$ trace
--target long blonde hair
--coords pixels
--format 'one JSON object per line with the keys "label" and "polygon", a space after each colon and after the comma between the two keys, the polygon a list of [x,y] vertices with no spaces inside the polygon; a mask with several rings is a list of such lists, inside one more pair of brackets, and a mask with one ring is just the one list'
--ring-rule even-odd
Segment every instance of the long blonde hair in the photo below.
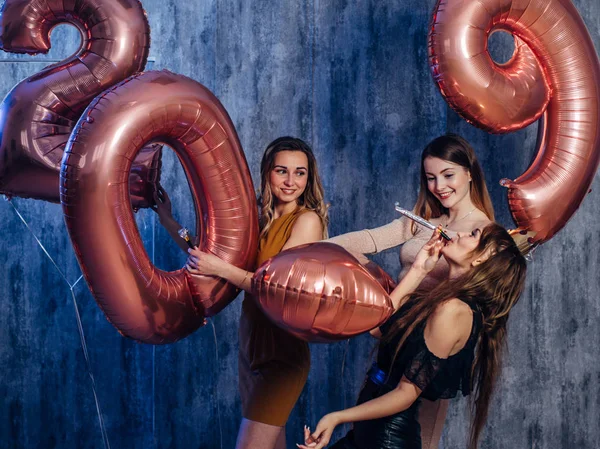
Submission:
{"label": "long blonde hair", "polygon": [[263,155],[261,163],[261,192],[258,200],[261,209],[260,218],[260,239],[266,235],[273,222],[275,205],[270,183],[270,174],[274,167],[276,154],[282,151],[299,151],[305,154],[308,160],[308,179],[305,191],[298,199],[298,206],[315,212],[320,217],[323,231],[323,239],[328,237],[328,209],[324,199],[324,191],[319,174],[315,157],[311,148],[301,139],[285,136],[275,140],[268,145]]}
{"label": "long blonde hair", "polygon": [[[484,175],[473,149],[465,139],[455,134],[446,134],[435,139],[428,144],[423,151],[421,157],[420,188],[415,208],[416,213],[427,220],[439,217],[444,214],[448,214],[448,210],[442,206],[438,199],[428,190],[427,179],[424,166],[424,162],[427,157],[435,157],[461,166],[470,172],[472,180],[470,184],[470,195],[474,206],[485,213],[490,220],[494,222],[494,209],[486,185]],[[413,223],[413,233],[416,232],[416,227]]]}
{"label": "long blonde hair", "polygon": [[406,312],[394,323],[383,337],[383,341],[390,341],[395,335],[401,335],[395,354],[394,360],[410,334],[421,324],[425,323],[438,305],[452,298],[459,298],[472,306],[482,314],[482,324],[472,369],[472,377],[471,414],[472,418],[469,449],[476,449],[479,437],[487,418],[489,406],[500,368],[507,330],[506,326],[510,311],[517,302],[525,285],[526,263],[513,239],[503,227],[495,223],[491,223],[482,230],[480,241],[473,254],[482,254],[490,250],[492,255],[484,262],[474,267],[458,278],[444,281],[429,291],[421,290],[414,292],[409,298],[405,306]]}

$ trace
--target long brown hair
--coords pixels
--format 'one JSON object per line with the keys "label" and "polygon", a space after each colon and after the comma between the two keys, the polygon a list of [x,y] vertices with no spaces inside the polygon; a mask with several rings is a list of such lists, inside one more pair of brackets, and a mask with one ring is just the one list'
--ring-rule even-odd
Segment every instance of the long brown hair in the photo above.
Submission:
{"label": "long brown hair", "polygon": [[263,155],[261,163],[261,192],[258,200],[261,208],[260,221],[260,239],[266,234],[271,226],[274,219],[274,210],[275,206],[270,184],[269,176],[274,167],[276,154],[282,151],[299,151],[305,154],[308,160],[308,181],[304,192],[297,200],[299,206],[313,211],[317,213],[321,220],[323,231],[323,238],[327,238],[328,214],[327,206],[324,200],[324,191],[317,167],[316,159],[311,148],[302,140],[294,137],[284,136],[275,140],[268,145]]}
{"label": "long brown hair", "polygon": [[506,337],[506,326],[510,310],[517,302],[524,288],[526,269],[526,263],[513,239],[503,227],[495,223],[491,223],[482,230],[479,243],[473,253],[477,255],[490,252],[490,257],[482,263],[471,268],[468,272],[457,278],[444,281],[430,291],[418,290],[411,295],[404,306],[406,311],[390,328],[384,337],[384,341],[388,341],[397,335],[402,335],[393,358],[398,355],[407,338],[417,326],[425,323],[438,305],[452,298],[460,298],[482,313],[482,325],[472,368],[472,381],[471,410],[472,418],[469,449],[476,449],[480,434],[487,418],[490,401],[499,371]]}
{"label": "long brown hair", "polygon": [[[470,191],[471,199],[475,207],[484,212],[490,220],[494,221],[494,211],[485,181],[484,175],[473,149],[465,139],[455,134],[446,134],[435,139],[428,144],[423,151],[421,157],[420,186],[418,198],[415,207],[416,213],[427,220],[439,217],[444,214],[448,214],[448,210],[442,206],[438,199],[428,190],[427,179],[424,166],[424,162],[427,157],[434,157],[462,166],[471,173]],[[413,226],[413,232],[417,228]]]}

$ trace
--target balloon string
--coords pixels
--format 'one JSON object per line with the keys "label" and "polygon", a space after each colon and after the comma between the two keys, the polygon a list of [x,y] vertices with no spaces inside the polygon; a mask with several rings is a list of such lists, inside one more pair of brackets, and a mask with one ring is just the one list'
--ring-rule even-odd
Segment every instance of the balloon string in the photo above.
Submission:
{"label": "balloon string", "polygon": [[75,295],[72,286],[70,289],[74,306],[80,338],[88,373],[91,382],[100,428],[105,448],[110,449],[110,446],[98,398],[95,380],[88,355],[87,346],[82,325],[79,311]]}
{"label": "balloon string", "polygon": [[[216,330],[213,320],[209,318],[208,320],[212,327],[215,345],[216,364],[217,372],[217,376],[214,378],[218,379],[218,372],[220,364],[219,360],[218,347],[218,341],[217,337]],[[223,449],[223,439],[221,417],[220,406],[217,393],[213,396],[218,399],[216,400],[218,419],[220,439],[220,448]],[[215,381],[215,390],[217,385]]]}
{"label": "balloon string", "polygon": [[[156,421],[155,398],[155,383],[156,371],[155,367],[156,351],[156,345],[152,345],[152,395],[151,399],[152,419],[151,427],[152,429],[152,437],[153,447],[156,447],[156,439],[155,441],[156,430],[155,425]],[[156,214],[153,213],[151,217],[152,225],[152,238],[151,253],[152,263],[155,267],[155,248],[156,226]]]}
{"label": "balloon string", "polygon": [[87,346],[74,290],[74,288],[84,276],[82,274],[72,285],[68,280],[63,272],[58,266],[47,250],[33,231],[31,227],[10,199],[8,201],[17,215],[26,227],[44,253],[56,269],[65,282],[69,287],[74,307],[78,330],[87,370],[91,381],[95,404],[99,422],[102,438],[106,449],[110,449],[110,446],[97,393],[95,381],[87,349]]}
{"label": "balloon string", "polygon": [[71,287],[72,289],[78,284],[81,279],[83,279],[83,273],[73,284]]}
{"label": "balloon string", "polygon": [[[349,347],[350,339],[347,339],[346,342],[342,360],[341,367],[341,374],[340,378],[343,383],[346,358]],[[347,409],[346,404],[347,403],[346,398],[347,396],[345,392],[342,396],[343,396],[343,409]]]}
{"label": "balloon string", "polygon": [[63,279],[69,286],[71,288],[72,286],[61,269],[58,266],[39,239],[35,234],[30,226],[16,207],[9,198],[8,202],[13,208],[15,212],[34,238],[40,247],[54,266],[60,275]]}

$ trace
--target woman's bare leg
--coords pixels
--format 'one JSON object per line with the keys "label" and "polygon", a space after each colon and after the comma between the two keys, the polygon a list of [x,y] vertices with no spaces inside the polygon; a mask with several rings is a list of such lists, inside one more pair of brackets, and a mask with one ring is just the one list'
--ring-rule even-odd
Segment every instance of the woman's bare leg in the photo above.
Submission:
{"label": "woman's bare leg", "polygon": [[285,428],[277,426],[261,423],[243,418],[239,431],[236,445],[236,449],[254,449],[258,448],[265,449],[285,449]]}
{"label": "woman's bare leg", "polygon": [[419,412],[419,421],[421,428],[422,449],[438,449],[438,447],[442,432],[448,408],[449,400],[440,399],[436,401],[430,401],[425,399],[421,401]]}
{"label": "woman's bare leg", "polygon": [[276,443],[275,449],[286,449],[286,434],[285,427],[281,428],[281,431]]}

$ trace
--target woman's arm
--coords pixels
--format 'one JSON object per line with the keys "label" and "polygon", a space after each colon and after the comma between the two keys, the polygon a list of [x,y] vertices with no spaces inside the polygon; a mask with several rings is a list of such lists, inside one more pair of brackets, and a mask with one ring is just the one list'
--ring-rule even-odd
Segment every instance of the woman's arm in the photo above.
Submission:
{"label": "woman's arm", "polygon": [[[159,186],[158,190],[153,193],[155,204],[151,207],[157,214],[159,218],[159,221],[166,230],[175,243],[179,246],[181,250],[187,253],[189,248],[185,240],[180,237],[178,232],[182,227],[174,218],[172,214],[172,207],[170,199],[167,193],[162,186]],[[191,240],[195,240],[194,236]]]}
{"label": "woman's arm", "polygon": [[[440,258],[440,252],[444,245],[444,242],[440,236],[439,231],[435,230],[431,238],[421,249],[417,254],[413,263],[407,274],[404,276],[390,295],[394,309],[397,310],[402,306],[408,297],[420,284],[427,275],[435,266]],[[381,332],[378,327],[370,331],[371,335],[377,338],[381,338]]]}
{"label": "woman's arm", "polygon": [[[188,249],[189,257],[185,268],[192,274],[216,276],[226,279],[237,287],[251,293],[251,279],[254,273],[235,266],[224,261],[215,255],[200,251],[198,248]],[[321,239],[323,234],[321,220],[315,212],[306,212],[299,216],[294,224],[289,238],[282,250],[303,244],[317,241]]]}
{"label": "woman's arm", "polygon": [[375,419],[389,416],[407,409],[411,406],[421,393],[420,389],[403,377],[397,388],[379,397],[347,409],[325,415],[319,422],[316,428],[312,434],[305,430],[305,445],[296,445],[302,449],[320,449],[325,447],[329,442],[334,429],[339,425],[345,423]]}
{"label": "woman's arm", "polygon": [[220,277],[235,285],[238,288],[242,289],[247,292],[251,293],[251,279],[254,273],[235,266],[210,253],[201,251],[196,247],[188,249],[189,256],[185,268],[192,274],[214,276]]}
{"label": "woman's arm", "polygon": [[[304,449],[321,449],[327,445],[336,426],[343,423],[370,420],[389,416],[409,408],[439,371],[430,372],[430,377],[410,380],[404,375],[395,389],[381,396],[353,407],[326,415],[319,422],[314,432],[307,437],[305,432],[305,445],[298,445]],[[462,301],[454,298],[439,305],[427,322],[424,334],[425,344],[435,358],[444,360],[464,347],[471,333],[472,319],[472,312],[469,306]],[[408,370],[404,373],[409,373],[411,367],[409,363]]]}
{"label": "woman's arm", "polygon": [[341,246],[352,254],[375,254],[393,247],[403,244],[413,236],[412,229],[412,221],[405,217],[402,217],[380,227],[347,233],[326,240],[327,242],[334,243]]}

